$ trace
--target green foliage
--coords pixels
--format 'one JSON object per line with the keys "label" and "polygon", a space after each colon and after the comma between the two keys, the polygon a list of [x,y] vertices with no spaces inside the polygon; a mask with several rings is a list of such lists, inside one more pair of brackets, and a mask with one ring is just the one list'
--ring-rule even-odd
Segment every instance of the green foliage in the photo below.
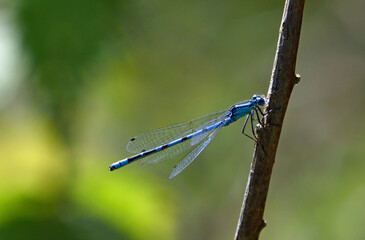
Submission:
{"label": "green foliage", "polygon": [[70,0],[61,1],[49,0],[20,1],[18,12],[18,20],[22,35],[24,49],[28,54],[32,69],[30,77],[32,81],[30,86],[37,101],[52,117],[59,126],[62,133],[66,133],[75,114],[74,107],[83,91],[86,81],[88,85],[92,79],[88,79],[83,76],[89,69],[91,64],[100,52],[101,47],[114,37],[118,37],[119,29],[123,27],[123,23],[118,15],[124,13],[120,11],[124,2],[114,1],[80,0],[76,1]]}

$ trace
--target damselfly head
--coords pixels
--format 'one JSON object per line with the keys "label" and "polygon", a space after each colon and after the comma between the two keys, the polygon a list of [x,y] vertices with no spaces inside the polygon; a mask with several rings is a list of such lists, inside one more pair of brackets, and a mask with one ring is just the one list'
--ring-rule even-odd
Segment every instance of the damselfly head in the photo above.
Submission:
{"label": "damselfly head", "polygon": [[258,104],[256,105],[263,106],[265,103],[265,98],[264,96],[254,95],[253,94],[252,101],[256,103]]}

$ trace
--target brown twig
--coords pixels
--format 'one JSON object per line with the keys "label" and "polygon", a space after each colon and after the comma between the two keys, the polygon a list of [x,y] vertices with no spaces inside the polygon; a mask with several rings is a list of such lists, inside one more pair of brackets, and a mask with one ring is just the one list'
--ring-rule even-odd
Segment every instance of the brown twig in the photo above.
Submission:
{"label": "brown twig", "polygon": [[256,145],[246,190],[235,237],[236,240],[257,240],[262,229],[266,224],[263,217],[268,190],[273,166],[285,114],[291,93],[294,86],[300,79],[299,75],[295,75],[295,69],[304,5],[305,0],[286,0],[280,30],[279,37],[269,89],[267,95],[267,106],[265,111],[268,113],[264,118],[263,126],[257,129],[258,137],[258,141]]}

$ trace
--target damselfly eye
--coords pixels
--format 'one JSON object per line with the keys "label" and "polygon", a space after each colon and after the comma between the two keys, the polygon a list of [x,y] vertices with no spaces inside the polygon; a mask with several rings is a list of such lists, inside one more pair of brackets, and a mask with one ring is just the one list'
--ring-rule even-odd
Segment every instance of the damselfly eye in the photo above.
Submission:
{"label": "damselfly eye", "polygon": [[263,106],[265,103],[265,99],[264,98],[260,98],[257,103],[259,106]]}

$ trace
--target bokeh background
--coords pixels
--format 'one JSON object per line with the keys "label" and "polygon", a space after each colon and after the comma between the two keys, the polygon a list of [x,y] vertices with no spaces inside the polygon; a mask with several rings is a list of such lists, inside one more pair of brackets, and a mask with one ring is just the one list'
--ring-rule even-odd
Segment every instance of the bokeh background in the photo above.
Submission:
{"label": "bokeh background", "polygon": [[[0,5],[0,239],[190,239],[233,239],[253,154],[253,142],[240,133],[243,121],[224,129],[190,167],[171,181],[166,178],[178,159],[146,167],[134,164],[111,173],[106,170],[110,164],[129,155],[124,148],[130,138],[141,133],[227,108],[237,102],[267,92],[276,46],[284,1],[212,1],[82,0],[1,0]],[[268,225],[261,234],[261,239],[365,239],[365,130],[364,95],[365,59],[365,4],[363,0],[306,1],[297,66],[297,71],[303,78],[294,89],[285,120],[265,212]]]}

